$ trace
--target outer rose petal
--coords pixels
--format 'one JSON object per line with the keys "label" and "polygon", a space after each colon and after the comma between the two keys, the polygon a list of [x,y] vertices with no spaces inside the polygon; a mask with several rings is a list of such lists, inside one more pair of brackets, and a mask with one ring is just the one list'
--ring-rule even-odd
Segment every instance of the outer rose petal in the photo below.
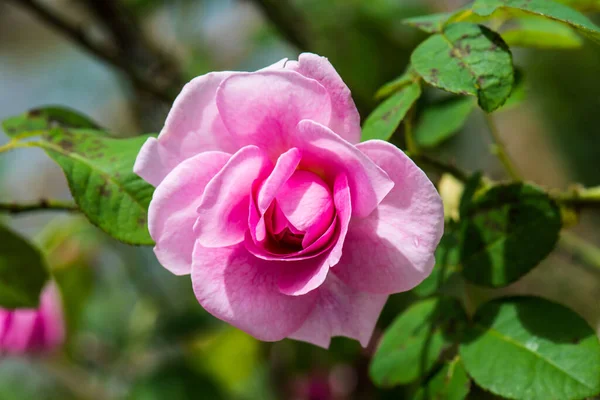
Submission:
{"label": "outer rose petal", "polygon": [[186,85],[175,101],[158,139],[151,138],[145,143],[137,157],[133,171],[152,185],[157,186],[168,173],[184,160],[204,151],[217,150],[233,153],[242,146],[237,146],[230,140],[230,136],[217,110],[215,96],[218,87],[224,79],[238,73],[227,72],[214,72],[195,78]]}
{"label": "outer rose petal", "polygon": [[34,332],[35,324],[38,317],[36,310],[30,309],[22,309],[9,312],[5,321],[5,331],[2,336],[0,344],[1,344],[1,350],[10,354],[21,354],[25,352],[29,349],[29,345]]}
{"label": "outer rose petal", "polygon": [[377,320],[387,299],[387,295],[373,294],[353,290],[332,274],[329,274],[324,284],[317,290],[318,298],[316,306],[300,329],[289,336],[290,338],[309,342],[325,348],[329,347],[331,336],[345,336],[358,340],[363,347],[367,346],[374,330]]}
{"label": "outer rose petal", "polygon": [[351,195],[353,214],[360,217],[369,215],[393,188],[394,182],[388,177],[387,173],[378,166],[367,156],[350,143],[344,140],[326,127],[313,121],[305,120],[299,122],[293,140],[293,145],[303,152],[300,167],[323,175],[334,176],[341,174],[347,174]]}
{"label": "outer rose petal", "polygon": [[442,201],[435,188],[424,172],[420,169],[401,151],[387,142],[373,140],[362,143],[356,146],[382,167],[395,182],[395,187],[373,213],[364,219],[352,219],[344,246],[342,260],[332,271],[353,289],[374,293],[390,294],[410,290],[429,275],[434,265],[434,252],[443,233],[444,225]]}
{"label": "outer rose petal", "polygon": [[305,76],[316,80],[326,88],[331,98],[332,106],[332,114],[330,123],[326,125],[343,138],[353,144],[359,143],[361,134],[360,116],[352,98],[350,90],[336,71],[327,58],[310,53],[304,53],[299,56],[298,62],[289,62],[285,64],[286,69],[291,69],[296,71]]}
{"label": "outer rose petal", "polygon": [[49,283],[46,287],[41,296],[41,301],[40,314],[43,319],[43,323],[44,331],[43,335],[44,339],[44,348],[48,349],[52,349],[63,343],[65,336],[65,326],[63,312],[63,306],[61,296],[57,286],[53,283]]}
{"label": "outer rose petal", "polygon": [[276,262],[270,262],[259,259],[247,252],[243,245],[239,245],[226,248],[204,248],[197,242],[193,256],[192,281],[195,294],[201,305],[211,314],[264,341],[275,341],[283,339],[302,325],[315,305],[316,295],[313,291],[303,296],[288,296],[279,292],[276,285],[278,270],[281,266]]}
{"label": "outer rose petal", "polygon": [[253,182],[257,179],[264,179],[273,166],[263,151],[255,146],[248,146],[239,150],[207,185],[197,210],[198,218],[194,226],[194,230],[201,245],[205,247],[226,247],[242,242],[248,229],[249,203]]}
{"label": "outer rose petal", "polygon": [[307,78],[293,71],[283,70],[269,70],[255,73],[237,74],[223,81],[216,93],[217,104],[220,114],[234,141],[241,146],[256,145],[268,152],[273,160],[289,148],[290,138],[299,120],[308,119],[327,124],[331,116],[331,101],[325,88],[315,80]]}
{"label": "outer rose petal", "polygon": [[213,151],[201,153],[182,162],[163,180],[154,193],[149,209],[149,231],[156,244],[154,251],[160,263],[168,270],[177,275],[190,274],[192,262],[192,254],[196,238],[193,231],[194,224],[198,216],[196,211],[201,202],[205,187],[208,183],[223,167],[232,156],[226,153]]}

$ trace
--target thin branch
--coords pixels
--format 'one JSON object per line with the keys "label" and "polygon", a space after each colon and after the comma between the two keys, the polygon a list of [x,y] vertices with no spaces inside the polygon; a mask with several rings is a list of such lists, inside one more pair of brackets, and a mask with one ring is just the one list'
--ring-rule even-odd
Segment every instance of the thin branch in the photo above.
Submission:
{"label": "thin branch", "polygon": [[50,210],[59,211],[66,211],[73,212],[78,211],[77,205],[71,202],[56,200],[42,199],[38,201],[29,203],[18,203],[14,202],[8,203],[0,203],[0,212],[5,212],[11,214],[16,214],[37,211],[46,211]]}
{"label": "thin branch", "polygon": [[551,193],[551,196],[556,200],[565,204],[577,207],[600,207],[600,186],[590,188],[578,187],[563,192],[555,193]]}
{"label": "thin branch", "polygon": [[415,155],[415,156],[419,154],[419,150],[416,144],[414,136],[413,127],[414,107],[411,107],[407,113],[404,122],[404,130],[407,149],[411,154]]}
{"label": "thin branch", "polygon": [[516,181],[522,181],[521,175],[518,171],[514,163],[510,157],[507,152],[504,144],[500,137],[500,135],[492,116],[490,114],[484,113],[486,123],[487,123],[491,137],[494,143],[493,147],[493,151],[499,159],[512,179]]}
{"label": "thin branch", "polygon": [[305,28],[306,25],[302,19],[301,11],[296,9],[288,0],[252,0],[263,12],[270,21],[284,37],[290,43],[302,51],[309,50],[308,38]]}
{"label": "thin branch", "polygon": [[600,249],[592,244],[572,233],[566,231],[561,233],[559,244],[564,250],[568,252],[576,259],[585,265],[593,268],[596,272],[600,272]]}
{"label": "thin branch", "polygon": [[167,90],[155,84],[154,81],[145,77],[134,68],[123,60],[115,51],[99,43],[94,42],[83,30],[63,19],[56,13],[48,9],[34,0],[6,0],[26,8],[45,22],[69,38],[76,44],[99,59],[119,69],[128,76],[132,83],[135,87],[152,95],[165,102],[170,103],[173,101],[175,96]]}
{"label": "thin branch", "polygon": [[469,179],[470,173],[462,170],[453,164],[446,163],[432,158],[423,154],[408,154],[413,161],[423,166],[427,166],[441,173],[448,173],[453,176],[460,181],[465,182]]}

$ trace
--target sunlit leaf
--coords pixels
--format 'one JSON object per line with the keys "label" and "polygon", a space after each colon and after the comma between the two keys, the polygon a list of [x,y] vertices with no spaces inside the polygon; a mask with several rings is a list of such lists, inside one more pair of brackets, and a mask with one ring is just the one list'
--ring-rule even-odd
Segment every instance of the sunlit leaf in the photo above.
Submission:
{"label": "sunlit leaf", "polygon": [[580,399],[600,394],[600,343],[593,329],[579,316],[565,307],[540,298],[530,297],[497,299],[484,305],[477,311],[471,327],[465,335],[459,350],[466,370],[478,385],[489,391],[507,398],[514,399],[547,400],[552,399]]}
{"label": "sunlit leaf", "polygon": [[472,97],[458,97],[429,106],[424,110],[416,126],[414,136],[418,145],[422,147],[433,147],[438,145],[451,137],[463,127],[472,111],[476,107],[476,103]]}
{"label": "sunlit leaf", "polygon": [[420,78],[413,69],[409,67],[406,72],[397,78],[383,85],[375,94],[375,98],[380,100],[388,97],[406,86],[419,80]]}
{"label": "sunlit leaf", "polygon": [[456,299],[448,298],[431,298],[415,303],[396,319],[386,331],[370,366],[370,375],[376,385],[386,387],[408,383],[426,375],[436,363],[442,351],[452,345],[463,326],[466,317],[461,305]]}
{"label": "sunlit leaf", "polygon": [[600,29],[585,16],[579,12],[569,7],[551,0],[476,0],[472,7],[473,12],[482,16],[488,16],[498,9],[507,8],[505,9],[523,11],[528,13],[545,17],[549,19],[559,21],[567,24],[594,40],[600,43]]}
{"label": "sunlit leaf", "polygon": [[5,119],[2,123],[2,127],[5,133],[10,137],[17,137],[23,134],[34,133],[38,133],[56,126],[71,128],[92,129],[99,129],[100,127],[93,121],[86,116],[74,110],[65,107],[57,106],[47,106],[33,109],[23,114]]}
{"label": "sunlit leaf", "polygon": [[388,140],[392,136],[409,110],[421,94],[421,88],[419,83],[414,82],[405,86],[378,106],[368,117],[363,125],[361,142],[373,139]]}
{"label": "sunlit leaf", "polygon": [[578,48],[583,45],[582,39],[568,26],[562,23],[540,17],[530,17],[528,18],[520,18],[514,21],[513,25],[508,29],[503,31],[502,37],[509,46],[517,46],[521,47],[569,49]]}
{"label": "sunlit leaf", "polygon": [[447,26],[441,33],[432,36],[418,46],[412,54],[411,62],[416,71],[422,76],[425,81],[435,87],[454,93],[477,96],[480,107],[489,113],[501,106],[508,98],[512,90],[514,79],[514,71],[512,63],[512,56],[507,46],[499,35],[485,27],[470,23],[456,23]]}

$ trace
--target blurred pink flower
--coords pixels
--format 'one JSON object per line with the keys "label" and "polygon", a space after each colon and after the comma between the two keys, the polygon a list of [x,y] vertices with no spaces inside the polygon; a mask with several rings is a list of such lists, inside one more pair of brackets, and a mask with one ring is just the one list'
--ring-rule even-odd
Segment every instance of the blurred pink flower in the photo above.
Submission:
{"label": "blurred pink flower", "polygon": [[0,309],[0,354],[10,354],[15,355],[50,352],[62,344],[65,336],[65,331],[61,299],[55,283],[48,283],[44,289],[41,295],[39,308],[35,309],[24,308],[8,310]]}
{"label": "blurred pink flower", "polygon": [[139,176],[157,187],[149,211],[149,231],[156,242],[155,253],[163,266],[177,275],[191,274],[195,295],[206,311],[264,341],[274,341],[289,337],[328,347],[331,337],[341,335],[357,339],[366,347],[388,295],[412,289],[430,273],[434,263],[433,253],[443,232],[443,211],[440,197],[426,175],[400,150],[385,141],[360,142],[360,119],[349,90],[328,60],[313,54],[301,54],[298,61],[283,60],[257,72],[215,72],[196,78],[186,85],[175,102],[158,139],[150,138],[140,151],[134,169]]}

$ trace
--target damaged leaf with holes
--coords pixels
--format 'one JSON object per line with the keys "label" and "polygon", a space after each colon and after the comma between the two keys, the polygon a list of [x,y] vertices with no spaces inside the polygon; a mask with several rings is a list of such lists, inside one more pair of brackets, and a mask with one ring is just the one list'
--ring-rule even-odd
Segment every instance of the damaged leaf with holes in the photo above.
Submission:
{"label": "damaged leaf with holes", "polygon": [[476,96],[480,107],[487,112],[492,112],[504,104],[511,94],[514,81],[514,69],[512,61],[512,55],[507,45],[497,33],[483,26],[470,23],[455,23],[449,25],[441,32],[432,36],[418,46],[412,54],[411,62],[415,70],[430,85],[453,93]]}
{"label": "damaged leaf with holes", "polygon": [[2,121],[2,127],[5,133],[10,137],[16,138],[22,135],[38,134],[55,126],[59,126],[67,128],[94,129],[101,129],[98,125],[88,117],[72,109],[60,106],[47,106],[33,109],[23,114],[11,117]]}
{"label": "damaged leaf with holes", "polygon": [[148,135],[125,139],[115,139],[93,130],[71,130],[60,128],[53,128],[46,133],[39,144],[54,161],[63,169],[73,196],[77,204],[90,221],[115,238],[129,244],[146,245],[154,244],[147,229],[147,215],[154,188],[132,172],[135,158]]}

